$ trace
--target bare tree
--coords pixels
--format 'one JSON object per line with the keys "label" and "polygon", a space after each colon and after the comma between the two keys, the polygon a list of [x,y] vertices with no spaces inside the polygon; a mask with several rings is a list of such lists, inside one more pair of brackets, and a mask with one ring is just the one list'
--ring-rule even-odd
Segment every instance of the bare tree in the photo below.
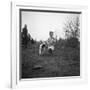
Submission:
{"label": "bare tree", "polygon": [[66,38],[75,37],[73,38],[78,38],[79,40],[80,34],[80,20],[78,16],[77,17],[72,19],[70,18],[67,20],[64,27],[65,33]]}

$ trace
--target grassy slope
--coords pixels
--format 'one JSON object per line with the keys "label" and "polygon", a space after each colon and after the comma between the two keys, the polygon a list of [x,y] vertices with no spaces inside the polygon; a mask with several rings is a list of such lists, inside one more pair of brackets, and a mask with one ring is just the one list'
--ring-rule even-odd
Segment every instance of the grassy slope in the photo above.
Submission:
{"label": "grassy slope", "polygon": [[[73,48],[68,47],[68,48],[64,46],[63,42],[62,41],[58,41],[60,42],[56,43],[55,48],[55,52],[54,50],[53,55],[49,55],[46,51],[46,54],[44,56],[40,56],[38,55],[38,51],[39,45],[37,44],[32,45],[28,44],[28,47],[26,49],[22,49],[21,57],[23,58],[21,58],[22,64],[21,62],[22,66],[21,64],[22,67],[21,68],[22,78],[31,78],[46,77],[55,77],[70,76],[79,76],[80,74],[80,56],[79,49]],[[35,68],[35,67],[39,67],[40,68]]]}

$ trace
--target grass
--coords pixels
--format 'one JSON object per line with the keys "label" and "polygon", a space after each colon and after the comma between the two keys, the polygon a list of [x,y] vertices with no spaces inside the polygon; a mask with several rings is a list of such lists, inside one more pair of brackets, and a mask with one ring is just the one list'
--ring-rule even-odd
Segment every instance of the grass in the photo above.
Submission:
{"label": "grass", "polygon": [[22,52],[20,53],[21,57],[21,78],[38,78],[53,77],[58,77],[73,76],[80,76],[80,52],[79,48],[74,48],[65,46],[65,41],[61,40],[62,41],[58,41],[55,46],[55,50],[52,55],[48,54],[48,52],[47,52],[42,56],[41,57],[38,53],[39,45],[37,42],[35,44],[31,44],[29,41],[27,48],[22,48]]}

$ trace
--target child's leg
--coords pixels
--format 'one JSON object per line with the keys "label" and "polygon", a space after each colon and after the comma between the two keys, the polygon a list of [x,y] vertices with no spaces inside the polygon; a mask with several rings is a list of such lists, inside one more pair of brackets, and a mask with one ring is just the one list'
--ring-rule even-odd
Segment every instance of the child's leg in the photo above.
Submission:
{"label": "child's leg", "polygon": [[48,50],[50,54],[52,54],[54,49],[54,46],[50,46],[49,48],[48,46]]}

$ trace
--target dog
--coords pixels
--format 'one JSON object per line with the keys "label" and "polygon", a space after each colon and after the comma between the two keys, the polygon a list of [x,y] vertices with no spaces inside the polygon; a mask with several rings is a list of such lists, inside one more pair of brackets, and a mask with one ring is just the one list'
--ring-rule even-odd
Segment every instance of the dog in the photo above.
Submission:
{"label": "dog", "polygon": [[47,44],[48,43],[44,42],[40,44],[39,49],[39,55],[43,55],[45,52],[47,48]]}
{"label": "dog", "polygon": [[48,43],[46,42],[44,42],[40,44],[39,49],[39,55],[43,55],[47,50],[49,54],[53,54],[52,53],[54,50],[54,45],[50,45],[52,46],[48,45]]}

